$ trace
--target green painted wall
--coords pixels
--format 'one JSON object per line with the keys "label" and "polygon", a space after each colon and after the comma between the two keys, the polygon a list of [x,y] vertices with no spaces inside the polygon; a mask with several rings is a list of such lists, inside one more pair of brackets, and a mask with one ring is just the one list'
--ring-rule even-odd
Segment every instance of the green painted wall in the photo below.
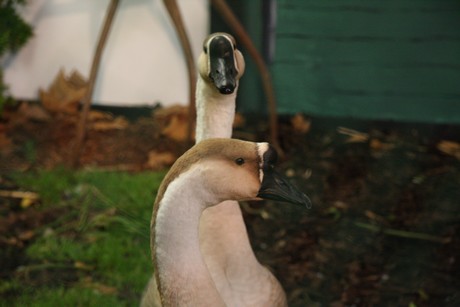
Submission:
{"label": "green painted wall", "polygon": [[[276,50],[274,60],[270,67],[273,75],[279,112],[283,114],[302,112],[313,115],[406,121],[445,123],[460,123],[460,0],[388,0],[384,1],[370,0],[277,0]],[[257,38],[260,47],[261,27],[262,18],[259,13],[260,1],[247,1],[246,7],[240,5],[238,14],[250,31],[251,36]],[[254,81],[245,81],[254,83],[250,89],[241,87],[239,104],[242,111],[253,112],[254,108],[247,107],[250,101],[259,101],[251,105],[263,108],[265,101],[259,84]],[[258,78],[257,74],[252,70],[243,80]],[[245,3],[238,1],[227,1],[231,4]]]}
{"label": "green painted wall", "polygon": [[[255,63],[251,59],[243,46],[238,45],[238,49],[242,52],[245,58],[246,68],[243,77],[240,82],[237,100],[237,110],[246,113],[264,113],[267,109],[261,82]],[[227,0],[228,4],[243,25],[253,41],[257,48],[261,49],[262,43],[262,19],[261,0]],[[211,8],[211,32],[226,32],[235,36],[228,26],[223,21],[218,13]]]}

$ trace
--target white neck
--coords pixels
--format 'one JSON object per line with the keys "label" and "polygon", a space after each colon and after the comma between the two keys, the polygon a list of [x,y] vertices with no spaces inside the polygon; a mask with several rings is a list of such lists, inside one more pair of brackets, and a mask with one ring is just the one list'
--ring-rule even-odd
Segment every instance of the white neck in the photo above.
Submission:
{"label": "white neck", "polygon": [[156,218],[155,231],[155,254],[160,285],[164,306],[226,306],[219,294],[203,259],[199,246],[199,223],[202,212],[209,205],[219,203],[218,199],[202,188],[200,173],[197,167],[192,168],[175,179],[169,186],[160,202]]}
{"label": "white neck", "polygon": [[213,85],[206,82],[199,74],[197,82],[196,98],[197,114],[196,143],[209,138],[230,138],[232,134],[232,130],[235,111],[235,101],[238,88],[237,86],[232,94],[224,95],[220,93]]}

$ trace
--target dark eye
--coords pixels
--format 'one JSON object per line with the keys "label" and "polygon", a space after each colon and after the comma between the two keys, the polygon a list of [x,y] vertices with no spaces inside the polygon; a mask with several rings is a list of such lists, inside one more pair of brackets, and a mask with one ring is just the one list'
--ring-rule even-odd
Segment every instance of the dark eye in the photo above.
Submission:
{"label": "dark eye", "polygon": [[241,165],[245,163],[245,160],[242,158],[237,158],[235,161],[235,162],[237,165]]}

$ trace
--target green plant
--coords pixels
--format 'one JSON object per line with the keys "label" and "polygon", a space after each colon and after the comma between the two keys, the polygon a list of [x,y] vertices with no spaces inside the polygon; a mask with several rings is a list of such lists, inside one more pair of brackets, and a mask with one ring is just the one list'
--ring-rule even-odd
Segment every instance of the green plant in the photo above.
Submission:
{"label": "green plant", "polygon": [[[32,27],[23,20],[17,11],[18,6],[26,4],[26,0],[0,0],[0,57],[4,55],[7,52],[15,52],[27,42],[27,40],[33,35]],[[0,116],[6,103],[10,102],[12,100],[7,97],[7,87],[4,83],[2,69],[0,69]]]}
{"label": "green plant", "polygon": [[[165,172],[144,172],[136,173],[93,171],[83,171],[73,172],[67,169],[61,168],[50,170],[36,170],[11,174],[14,182],[24,190],[37,192],[40,196],[40,203],[34,208],[23,209],[29,212],[37,212],[39,216],[48,215],[54,217],[48,222],[35,226],[31,229],[36,235],[20,253],[21,263],[12,274],[0,276],[0,307],[5,306],[134,306],[138,305],[143,290],[152,274],[152,269],[149,246],[150,220],[156,192]],[[6,257],[6,252],[0,248],[0,260]]]}

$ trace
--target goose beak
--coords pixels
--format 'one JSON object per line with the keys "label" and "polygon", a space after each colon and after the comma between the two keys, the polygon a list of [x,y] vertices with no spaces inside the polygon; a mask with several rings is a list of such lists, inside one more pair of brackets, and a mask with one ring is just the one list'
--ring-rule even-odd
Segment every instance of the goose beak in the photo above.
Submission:
{"label": "goose beak", "polygon": [[212,81],[221,94],[229,94],[233,93],[237,85],[237,81],[236,77],[238,72],[235,62],[234,47],[225,37],[215,37],[211,43],[209,49],[209,76]]}
{"label": "goose beak", "polygon": [[287,202],[300,205],[305,206],[310,209],[312,205],[311,201],[308,196],[301,192],[297,188],[287,181],[287,179],[278,173],[271,169],[272,170],[265,171],[260,189],[257,196],[264,199],[268,199]]}

